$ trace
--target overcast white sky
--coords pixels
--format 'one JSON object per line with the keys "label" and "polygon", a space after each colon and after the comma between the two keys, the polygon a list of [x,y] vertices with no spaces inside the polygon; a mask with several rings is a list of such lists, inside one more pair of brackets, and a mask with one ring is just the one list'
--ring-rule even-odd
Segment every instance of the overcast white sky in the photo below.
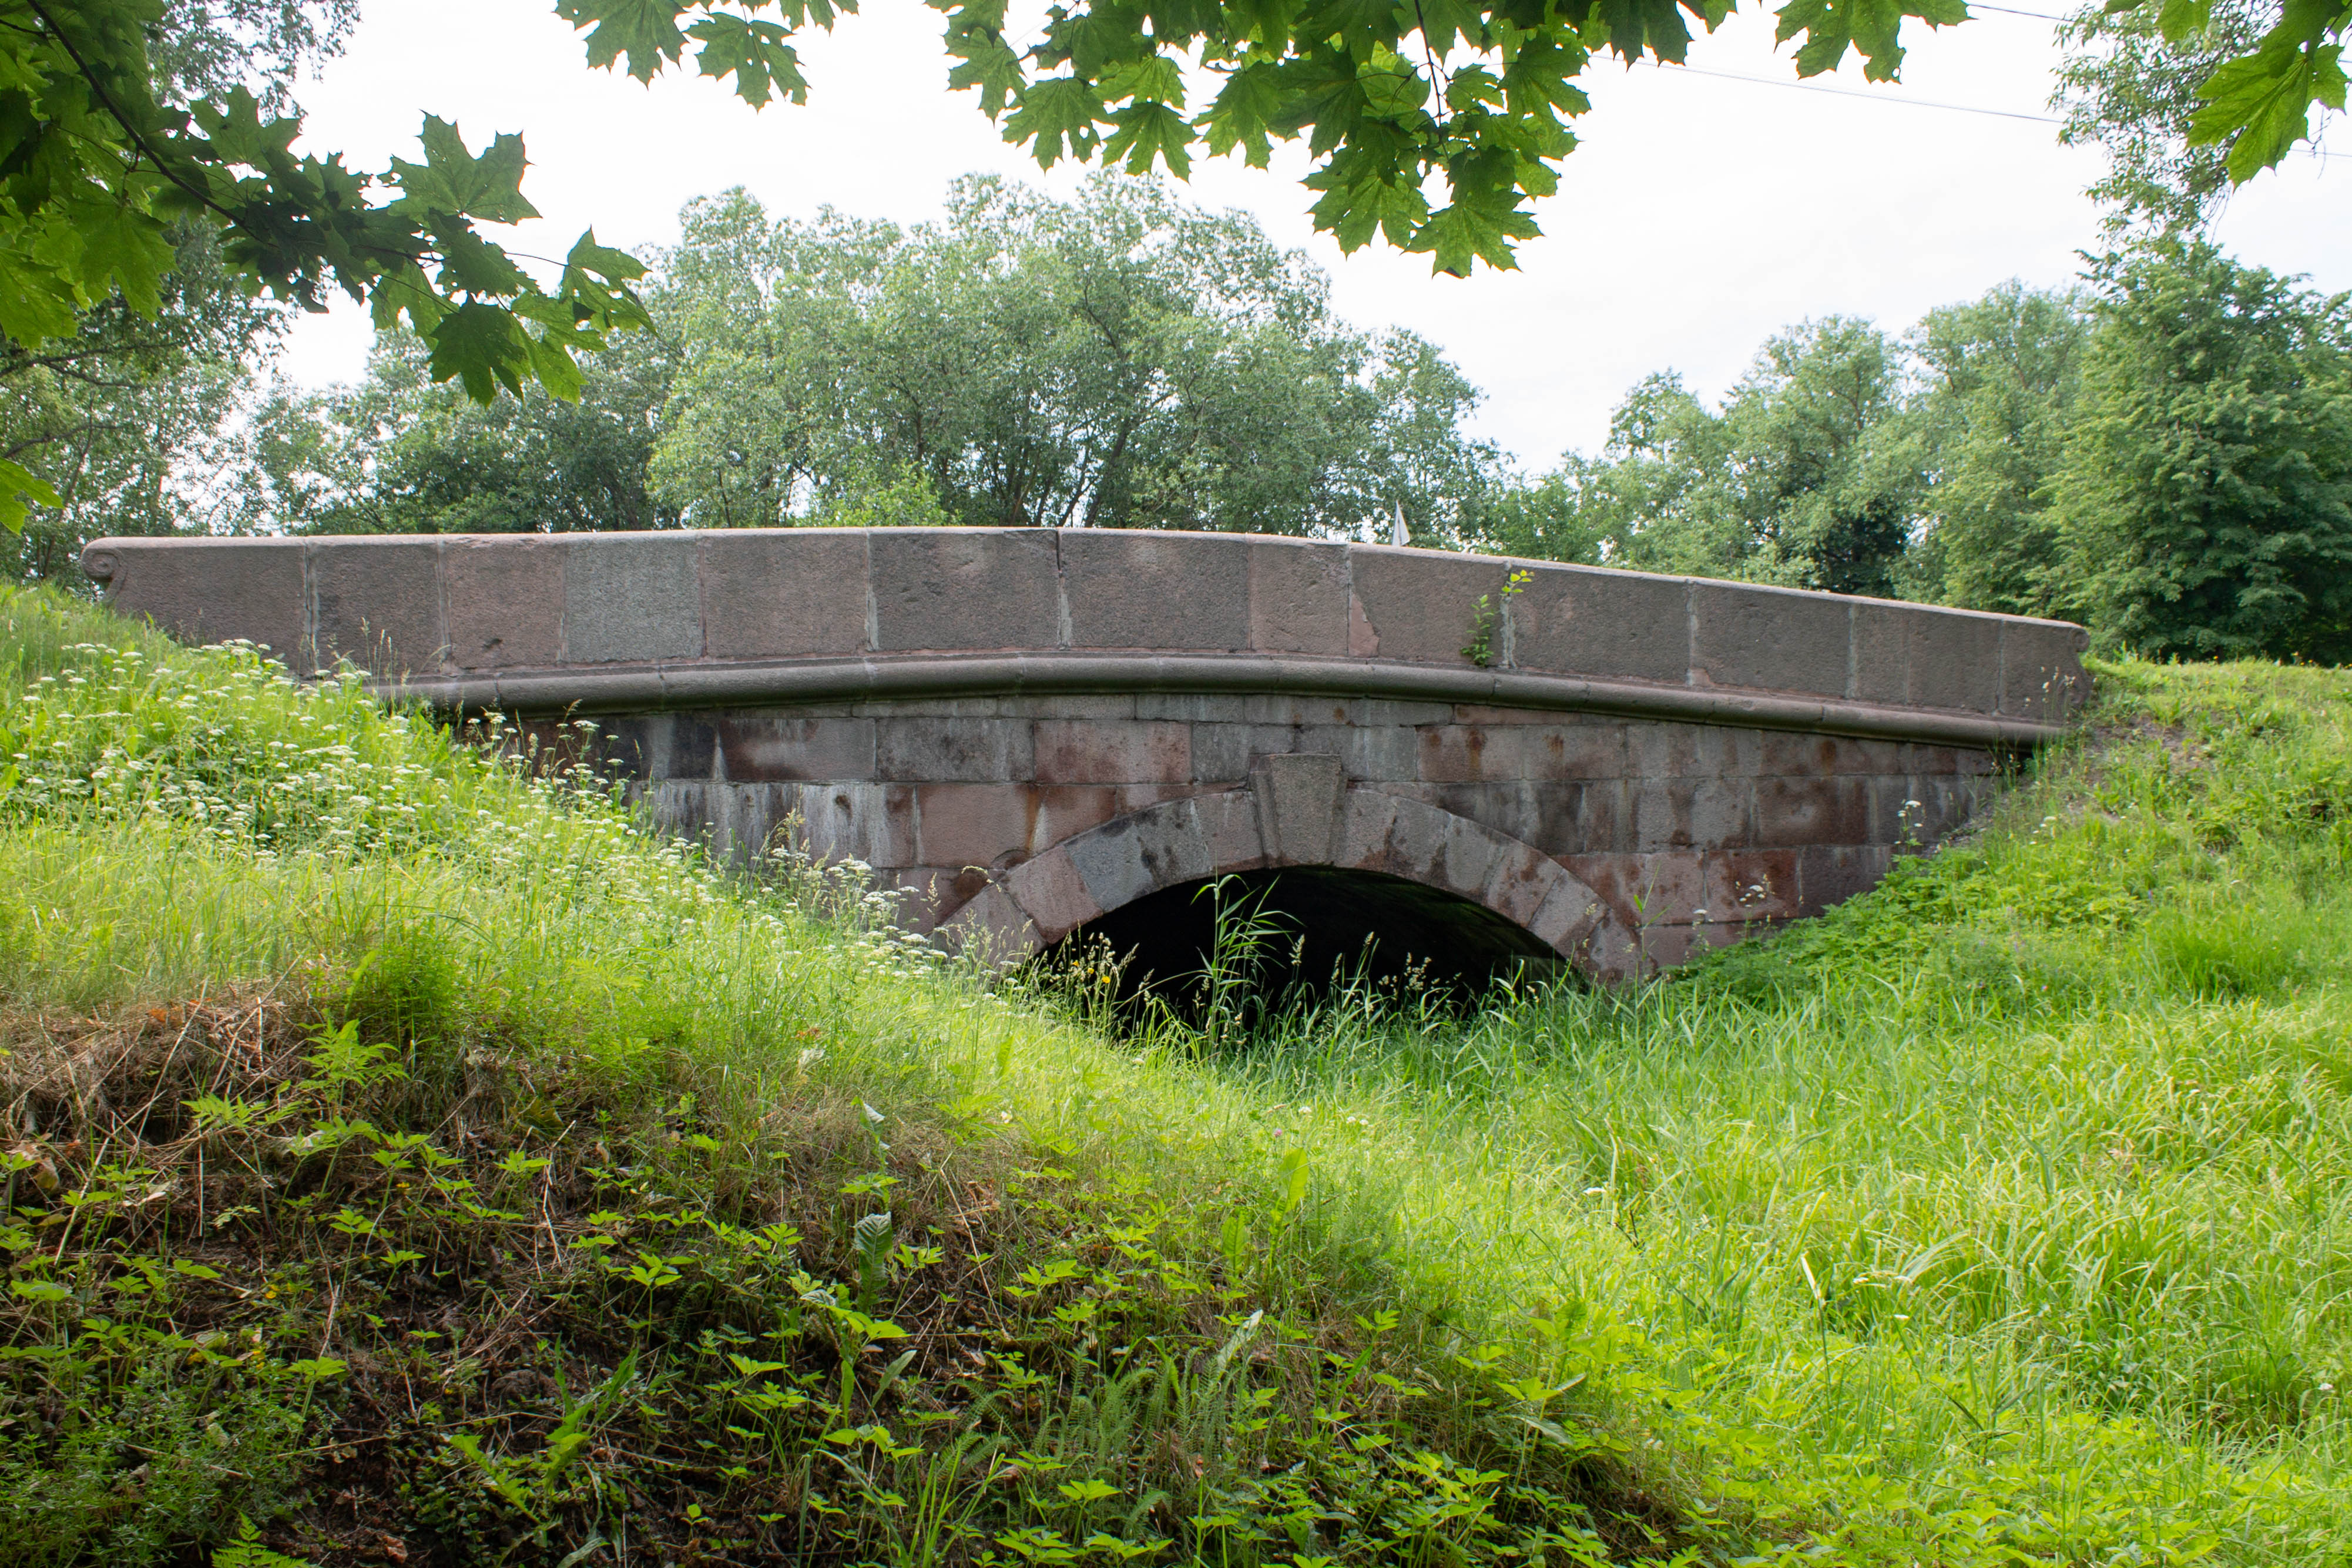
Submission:
{"label": "overcast white sky", "polygon": [[[1373,246],[1349,256],[1311,229],[1297,156],[1261,172],[1222,160],[1195,164],[1191,199],[1250,211],[1280,243],[1303,247],[1331,273],[1339,311],[1360,326],[1404,325],[1432,339],[1488,394],[1477,428],[1538,468],[1569,446],[1597,447],[1614,402],[1639,376],[1671,366],[1710,397],[1733,383],[1769,332],[1811,315],[1855,313],[1893,328],[2012,277],[2053,286],[2074,276],[2080,249],[2097,245],[2097,209],[2080,193],[2099,172],[2095,154],[2058,147],[2053,124],[1922,106],[1928,102],[2044,116],[2056,55],[2048,21],[1989,13],[1957,29],[1906,28],[1909,50],[1901,86],[1865,85],[1854,60],[1825,83],[1864,98],[1664,69],[1597,67],[1586,85],[1594,101],[1558,194],[1537,208],[1546,236],[1523,247],[1519,271],[1433,278],[1426,261]],[[997,170],[1065,191],[1079,177],[1066,166],[1043,175],[962,95],[947,92],[939,16],[914,0],[882,0],[801,44],[811,101],[751,111],[723,84],[674,76],[651,87],[585,68],[579,37],[553,16],[551,0],[374,0],[343,58],[302,92],[311,146],[341,150],[356,169],[411,155],[423,113],[453,119],[477,148],[495,131],[524,131],[532,163],[523,189],[546,217],[517,230],[515,248],[559,256],[583,227],[631,249],[675,238],[677,209],[691,197],[741,183],[778,214],[811,214],[823,205],[904,221],[937,215],[946,183],[964,171]],[[2303,155],[2234,198],[2220,235],[2240,256],[2338,290],[2352,286],[2352,173]],[[371,336],[362,313],[344,308],[299,325],[282,369],[314,386],[359,375]],[[1696,69],[1795,81],[1763,11],[1747,11],[1692,49]],[[2058,0],[2017,0],[2017,9],[2057,12]]]}

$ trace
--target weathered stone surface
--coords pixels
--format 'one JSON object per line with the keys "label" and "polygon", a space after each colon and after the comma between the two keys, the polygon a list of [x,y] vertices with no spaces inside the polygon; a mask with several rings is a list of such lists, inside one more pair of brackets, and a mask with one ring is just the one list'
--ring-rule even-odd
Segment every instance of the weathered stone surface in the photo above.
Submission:
{"label": "weathered stone surface", "polygon": [[2000,662],[1980,657],[1981,644],[1998,639],[2000,618],[1877,601],[1859,601],[1853,608],[1855,695],[1864,701],[1923,706],[1987,713],[1999,712],[2000,687]]}
{"label": "weathered stone surface", "polygon": [[1262,653],[1345,656],[1349,652],[1349,572],[1347,546],[1297,540],[1257,539],[1249,544],[1249,646]]}
{"label": "weathered stone surface", "polygon": [[109,603],[119,612],[145,618],[173,637],[194,645],[243,639],[262,645],[276,659],[298,669],[304,661],[306,583],[300,546],[271,541],[232,539],[176,540],[184,548],[169,552],[127,548],[132,541],[100,541],[84,552],[85,571],[107,584]]}
{"label": "weathered stone surface", "polygon": [[1823,845],[1810,846],[1801,852],[1799,865],[1801,909],[1804,915],[1817,914],[1874,886],[1884,877],[1892,861],[1892,851],[1885,845]]}
{"label": "weathered stone surface", "polygon": [[1501,596],[1510,569],[1508,563],[1486,558],[1450,556],[1417,549],[1358,545],[1349,550],[1354,599],[1372,638],[1369,654],[1384,659],[1466,665],[1471,662],[1461,650],[1475,638],[1476,602],[1482,594],[1498,615],[1492,641],[1498,645],[1504,634],[1499,614]]}
{"label": "weathered stone surface", "polygon": [[653,714],[631,720],[628,740],[636,751],[645,777],[662,779],[710,779],[716,776],[717,732],[709,716],[694,712]]}
{"label": "weathered stone surface", "polygon": [[1692,664],[1690,584],[1686,580],[1574,567],[1550,566],[1533,568],[1531,580],[1507,601],[1511,622],[1510,659],[1513,667],[1683,685]]}
{"label": "weathered stone surface", "polygon": [[990,885],[959,909],[938,927],[944,944],[950,950],[988,965],[1004,965],[1025,956],[1038,945],[1039,935],[1034,924],[1011,895],[1001,886]]}
{"label": "weathered stone surface", "polygon": [[1607,911],[1592,890],[1573,877],[1565,875],[1552,883],[1543,903],[1525,924],[1529,933],[1561,954],[1573,957],[1582,951],[1607,920]]}
{"label": "weathered stone surface", "polygon": [[1798,866],[1801,851],[1759,850],[1714,853],[1704,856],[1704,885],[1700,904],[1715,921],[1778,921],[1794,917],[1802,912]]}
{"label": "weathered stone surface", "polygon": [[383,538],[321,540],[308,552],[312,583],[310,635],[307,655],[311,668],[330,669],[341,658],[381,676],[438,675],[445,662],[448,641],[439,579],[440,540],[431,538]]}
{"label": "weathered stone surface", "polygon": [[1039,782],[1050,784],[1087,783],[1174,782],[1193,779],[1190,727],[1173,722],[1132,722],[1122,725],[1056,720],[1037,722],[1034,727],[1034,776]]}
{"label": "weathered stone surface", "polygon": [[[1761,588],[1317,541],[1082,530],[912,529],[345,540],[100,540],[84,558],[114,604],[194,639],[253,638],[303,666],[339,653],[408,673],[435,701],[512,708],[547,754],[610,768],[665,822],[748,861],[789,835],[808,855],[865,862],[919,928],[1042,943],[1150,893],[1267,863],[1336,866],[1406,878],[1482,904],[1604,978],[1811,913],[1873,884],[1892,859],[1954,831],[1990,798],[2002,765],[2081,702],[2083,632],[2068,625]],[[1481,592],[1499,611],[1486,669],[1464,658]],[[1526,591],[1504,597],[1506,573],[1525,567]]]}
{"label": "weathered stone surface", "polygon": [[869,537],[870,584],[875,608],[875,645],[879,651],[1053,649],[1064,643],[1055,534],[1048,529],[923,528],[874,531]]}
{"label": "weathered stone surface", "polygon": [[1216,873],[1254,870],[1271,862],[1263,835],[1259,810],[1254,792],[1244,788],[1204,794],[1193,798],[1194,813],[1210,863]]}
{"label": "weathered stone surface", "polygon": [[1188,799],[1150,808],[1079,836],[1070,843],[1071,857],[1089,896],[1106,909],[1116,908],[1155,890],[1208,877],[1216,870],[1192,800]]}
{"label": "weathered stone surface", "polygon": [[799,819],[798,847],[816,862],[856,862],[877,868],[906,868],[919,863],[916,791],[910,788],[866,782],[836,781],[800,786],[793,791],[789,810]]}
{"label": "weathered stone surface", "polygon": [[1150,531],[1073,530],[1062,535],[1060,556],[1069,610],[1069,646],[1076,648],[1233,651],[1251,646],[1251,564],[1249,553],[1232,549],[1222,536]]}
{"label": "weathered stone surface", "polygon": [[1349,790],[1346,834],[1350,864],[1403,877],[1475,900],[1484,891],[1487,876],[1506,841],[1486,829],[1411,799],[1387,795],[1385,806],[1358,806],[1359,798],[1379,791],[1360,788]]}
{"label": "weathered stone surface", "polygon": [[1694,684],[1841,696],[1848,693],[1851,659],[1851,601],[1830,595],[1696,580],[1690,586],[1692,629],[1691,673]]}
{"label": "weathered stone surface", "polygon": [[717,715],[715,730],[725,777],[733,781],[866,779],[877,777],[877,720],[843,716],[789,717],[753,711]]}
{"label": "weathered stone surface", "polygon": [[765,529],[715,531],[702,536],[698,564],[705,646],[713,660],[758,660],[859,653],[867,650],[866,536],[856,530]]}
{"label": "weathered stone surface", "polygon": [[1778,778],[1759,780],[1754,787],[1755,827],[1752,841],[1761,847],[1870,842],[1874,781],[1842,776],[1812,779]]}
{"label": "weathered stone surface", "polygon": [[916,789],[919,857],[923,862],[954,867],[1009,864],[1031,852],[1032,804],[1025,792],[989,783],[929,784]]}
{"label": "weathered stone surface", "polygon": [[1015,868],[1006,875],[1004,885],[1037,930],[1041,942],[1050,944],[1107,912],[1089,894],[1066,846],[1059,846]]}
{"label": "weathered stone surface", "polygon": [[1259,757],[1250,768],[1250,789],[1255,798],[1259,839],[1267,858],[1276,864],[1318,865],[1333,863],[1341,830],[1340,807],[1346,779],[1340,759],[1335,756],[1288,754]]}
{"label": "weathered stone surface", "polygon": [[2079,659],[2089,640],[2082,628],[2061,622],[2007,619],[2000,622],[2001,655],[2001,712],[2015,716],[2036,720],[2062,716],[2075,709],[2088,696],[2089,684]]}
{"label": "weathered stone surface", "polygon": [[1527,770],[1527,731],[1522,727],[1444,725],[1421,729],[1417,773],[1422,779],[1446,782],[1521,778]]}
{"label": "weathered stone surface", "polygon": [[641,663],[698,658],[703,653],[699,564],[695,553],[678,549],[662,536],[650,534],[586,534],[572,536],[564,553],[563,657],[568,664]]}
{"label": "weathered stone surface", "polygon": [[1632,800],[1633,846],[1643,852],[1726,845],[1745,845],[1757,841],[1756,793],[1760,787],[1743,779],[1643,779],[1635,786]]}
{"label": "weathered stone surface", "polygon": [[1682,723],[1640,723],[1625,727],[1623,771],[1627,776],[1645,779],[1752,777],[1773,770],[1767,762],[1769,742],[1783,737],[1759,731],[1721,726]]}
{"label": "weathered stone surface", "polygon": [[1011,719],[885,719],[877,726],[876,777],[893,781],[921,782],[948,780],[998,781],[1034,778],[1035,767],[1031,723]]}
{"label": "weathered stone surface", "polygon": [[446,541],[441,561],[452,664],[463,672],[553,667],[562,663],[568,539],[534,537],[518,539],[458,537]]}

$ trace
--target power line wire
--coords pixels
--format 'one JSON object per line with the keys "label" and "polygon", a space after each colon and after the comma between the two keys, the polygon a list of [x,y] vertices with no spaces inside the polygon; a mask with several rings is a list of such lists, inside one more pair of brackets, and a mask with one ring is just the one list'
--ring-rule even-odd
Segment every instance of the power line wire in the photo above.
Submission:
{"label": "power line wire", "polygon": [[1793,81],[1683,66],[1675,67],[1659,64],[1654,68],[1663,72],[1678,72],[1757,85],[1853,98],[1880,104],[1962,112],[2053,125],[2064,124],[2062,120],[2047,116],[1957,104],[1909,97],[1896,97],[1802,81]]}
{"label": "power line wire", "polygon": [[2065,16],[1995,5],[1977,4],[1970,0],[1969,10],[1976,12],[1990,12],[2057,23],[2063,23],[2072,19]]}

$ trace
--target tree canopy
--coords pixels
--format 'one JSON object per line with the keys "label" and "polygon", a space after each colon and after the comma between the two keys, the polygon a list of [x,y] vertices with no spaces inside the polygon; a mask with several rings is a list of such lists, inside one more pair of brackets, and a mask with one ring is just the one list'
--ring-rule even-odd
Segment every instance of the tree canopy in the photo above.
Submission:
{"label": "tree canopy", "polygon": [[656,330],[629,336],[591,362],[576,406],[534,393],[482,408],[429,380],[429,355],[412,335],[386,335],[361,387],[277,403],[257,419],[271,522],[337,531],[472,531],[835,523],[1160,527],[1328,535],[1403,513],[1416,539],[1446,543],[1498,460],[1460,430],[1478,394],[1428,343],[1407,331],[1363,332],[1333,317],[1324,275],[1302,256],[1273,246],[1251,217],[1184,204],[1162,182],[1104,172],[1066,202],[985,175],[957,182],[941,222],[904,226],[826,212],[813,221],[776,220],[740,190],[689,204],[679,245],[657,256],[644,291]]}
{"label": "tree canopy", "polygon": [[2120,643],[2146,653],[2199,657],[2249,655],[2339,663],[2352,658],[2352,296],[2321,297],[2261,268],[2246,267],[2203,243],[2166,242],[2103,263],[2098,325],[2085,347],[2079,404],[2051,488],[2074,608]]}
{"label": "tree canopy", "polygon": [[[177,223],[219,230],[223,264],[251,290],[315,308],[335,289],[369,303],[380,326],[406,323],[429,348],[431,373],[481,400],[534,381],[560,398],[579,394],[578,353],[645,321],[635,260],[583,235],[552,281],[537,279],[480,229],[537,214],[521,193],[522,139],[502,134],[478,154],[452,123],[426,118],[420,158],[362,174],[334,155],[295,155],[301,120],[280,90],[216,78],[273,8],[332,30],[349,0],[230,0],[164,49],[165,0],[0,0],[0,335],[27,350],[76,334],[83,313],[117,296],[143,316],[161,312]],[[1185,173],[1197,149],[1265,164],[1275,139],[1306,142],[1316,223],[1349,249],[1380,235],[1457,274],[1479,260],[1509,267],[1514,242],[1538,233],[1530,204],[1551,192],[1588,99],[1576,83],[1598,56],[1682,61],[1696,25],[1711,29],[1732,11],[1731,0],[1418,0],[1411,8],[1353,0],[1113,0],[1053,8],[1033,44],[1006,36],[1007,0],[929,0],[944,14],[950,87],[977,89],[982,108],[1047,166],[1066,156]],[[585,34],[589,62],[646,78],[688,64],[756,106],[808,92],[791,38],[807,26],[829,27],[851,0],[557,0],[556,12]],[[2187,140],[2228,148],[2227,173],[2241,182],[2307,134],[2310,105],[2344,106],[2340,46],[2352,0],[2290,0],[2251,50],[2222,60],[2201,89]],[[1801,76],[1822,73],[1856,51],[1874,79],[1896,76],[1902,23],[1964,21],[1965,0],[1790,0],[1774,14]],[[14,460],[0,459],[0,521],[20,527],[26,494],[55,504],[55,492]],[[2206,29],[2214,0],[2161,0],[2158,27],[2169,39]]]}

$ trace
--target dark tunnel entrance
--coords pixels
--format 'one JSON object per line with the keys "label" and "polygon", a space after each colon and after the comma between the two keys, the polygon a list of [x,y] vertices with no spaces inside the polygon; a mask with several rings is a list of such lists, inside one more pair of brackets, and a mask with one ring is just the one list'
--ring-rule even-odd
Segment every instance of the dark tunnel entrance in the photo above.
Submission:
{"label": "dark tunnel entrance", "polygon": [[1098,942],[1126,961],[1116,989],[1119,1003],[1132,1005],[1147,988],[1185,1017],[1196,1013],[1202,977],[1211,959],[1220,904],[1226,911],[1230,930],[1236,913],[1261,913],[1271,926],[1253,971],[1254,990],[1268,1004],[1327,997],[1343,984],[1372,988],[1408,1004],[1427,998],[1455,1006],[1473,1003],[1500,980],[1549,978],[1566,967],[1558,955],[1523,928],[1480,904],[1402,877],[1316,865],[1235,873],[1220,880],[1191,882],[1150,894],[1071,932],[1043,956],[1048,964],[1066,962]]}

